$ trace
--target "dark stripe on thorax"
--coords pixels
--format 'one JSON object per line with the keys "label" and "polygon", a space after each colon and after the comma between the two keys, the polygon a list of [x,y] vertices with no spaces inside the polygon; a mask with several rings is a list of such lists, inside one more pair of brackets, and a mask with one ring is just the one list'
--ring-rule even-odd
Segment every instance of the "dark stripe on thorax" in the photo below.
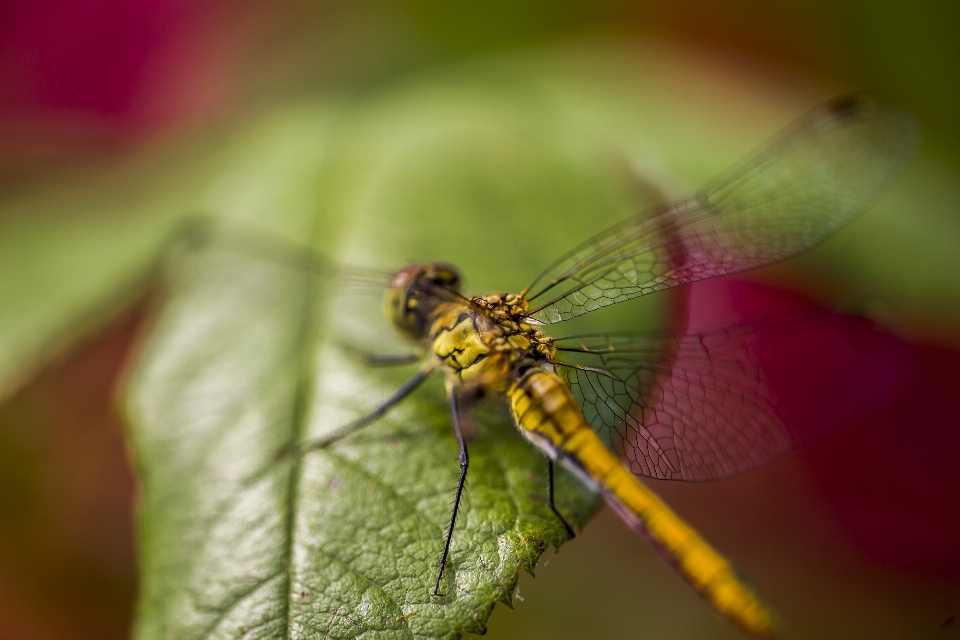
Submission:
{"label": "dark stripe on thorax", "polygon": [[[470,320],[474,330],[479,336],[480,332],[476,320],[475,314],[465,311],[464,311],[459,314],[454,322],[448,325],[446,324],[440,326],[429,336],[431,341],[437,340],[442,334],[450,332],[458,326],[465,320]],[[435,326],[437,318],[435,318],[432,324]]]}

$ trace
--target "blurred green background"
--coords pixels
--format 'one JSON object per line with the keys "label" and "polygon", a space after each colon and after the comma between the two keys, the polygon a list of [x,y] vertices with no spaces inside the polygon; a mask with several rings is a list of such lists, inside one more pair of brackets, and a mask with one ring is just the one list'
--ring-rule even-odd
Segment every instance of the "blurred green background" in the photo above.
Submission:
{"label": "blurred green background", "polygon": [[[639,208],[686,194],[811,106],[843,91],[862,89],[914,115],[924,131],[923,151],[877,209],[811,254],[751,276],[829,304],[865,305],[903,335],[951,357],[960,346],[960,69],[959,6],[945,2],[586,2],[578,0],[507,2],[194,2],[96,0],[81,7],[55,1],[0,3],[0,489],[0,639],[127,637],[137,588],[132,514],[136,488],[113,407],[115,386],[149,309],[147,299],[159,249],[185,214],[222,216],[287,234],[347,261],[388,267],[410,259],[448,259],[462,266],[472,289],[517,289],[560,250]],[[925,563],[869,552],[843,523],[806,457],[793,456],[749,476],[706,486],[657,485],[658,492],[736,562],[787,622],[787,638],[934,638],[960,636],[959,542],[935,547],[951,556]],[[548,551],[534,578],[522,576],[514,612],[498,605],[490,622],[489,638],[738,638],[618,520],[605,512],[559,554]],[[660,313],[656,301],[606,313],[603,322],[621,327]],[[958,501],[951,477],[921,488],[952,514]],[[955,429],[958,413],[933,413]],[[850,440],[818,443],[824,452]]]}

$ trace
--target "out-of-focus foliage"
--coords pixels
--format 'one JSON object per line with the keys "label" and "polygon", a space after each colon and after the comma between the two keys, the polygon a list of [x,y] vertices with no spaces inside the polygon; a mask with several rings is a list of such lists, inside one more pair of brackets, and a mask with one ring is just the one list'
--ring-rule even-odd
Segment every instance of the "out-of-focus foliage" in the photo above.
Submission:
{"label": "out-of-focus foliage", "polygon": [[182,155],[174,167],[154,162],[136,171],[114,171],[106,177],[92,172],[51,189],[31,191],[0,204],[0,324],[0,399],[8,395],[44,362],[81,335],[101,325],[142,292],[151,263],[171,234],[174,220],[187,207],[191,175],[182,170]]}
{"label": "out-of-focus foliage", "polygon": [[[955,21],[954,9],[868,2],[783,4],[691,1],[663,3],[472,3],[456,8],[440,3],[296,3],[239,9],[231,42],[238,101],[229,125],[147,163],[122,153],[67,180],[15,170],[29,179],[5,188],[0,215],[0,396],[22,387],[46,360],[105,322],[139,293],[184,216],[209,215],[310,245],[341,261],[393,268],[406,260],[449,259],[461,266],[472,291],[517,289],[558,252],[623,216],[661,200],[684,196],[809,107],[844,90],[866,89],[916,115],[925,132],[924,152],[875,210],[811,254],[753,276],[875,314],[906,333],[954,344],[960,311],[958,179],[956,39],[942,35]],[[237,598],[237,588],[278,584],[290,558],[317,561],[309,546],[279,543],[273,521],[240,521],[257,512],[291,517],[279,527],[319,541],[321,522],[342,507],[340,495],[379,503],[370,515],[385,519],[397,502],[378,499],[381,482],[369,493],[329,467],[395,456],[373,470],[424,499],[431,522],[410,525],[433,539],[414,544],[403,561],[423,579],[433,570],[446,497],[456,477],[455,453],[437,394],[420,396],[398,417],[303,463],[301,487],[324,485],[328,493],[291,498],[291,467],[266,465],[270,449],[304,429],[341,422],[368,406],[400,378],[358,369],[331,344],[340,329],[370,340],[384,332],[339,318],[329,306],[301,313],[312,296],[323,303],[329,290],[275,276],[281,269],[235,251],[208,254],[175,251],[170,303],[162,313],[134,383],[134,445],[146,480],[142,516],[143,630],[198,628],[264,610],[244,607],[268,601],[316,622],[331,573],[296,573],[314,581],[301,600]],[[717,487],[660,487],[672,502],[738,563],[801,635],[849,637],[866,628],[891,637],[934,628],[956,610],[932,584],[813,548],[802,535],[824,542],[839,536],[813,498],[774,470],[769,486],[748,477]],[[534,584],[522,582],[521,612],[493,617],[493,637],[734,636],[632,536],[605,519],[556,559]],[[528,491],[542,491],[538,458],[509,429],[485,424],[468,487],[461,563],[488,544],[509,509],[493,486],[505,478],[489,461],[500,455],[524,469],[512,493],[537,535],[512,547],[504,565],[485,572],[474,603],[480,616],[467,623],[424,609],[405,622],[478,630],[496,599],[509,599],[516,570],[533,562],[555,525]],[[658,322],[662,300],[612,308],[578,328],[622,328]],[[341,543],[349,528],[360,530],[369,550],[393,524],[351,521],[352,510],[330,534]],[[280,356],[308,331],[330,359],[299,353],[301,370]],[[293,387],[313,393],[295,416],[284,402]],[[855,474],[857,441],[846,439],[839,466]],[[13,407],[49,388],[42,380],[14,397]],[[33,464],[8,437],[3,458]],[[950,482],[934,474],[936,485],[910,483],[929,497]],[[402,465],[412,459],[432,470],[412,479]],[[42,617],[43,596],[31,596],[26,616]],[[247,471],[260,468],[264,484],[241,485]],[[346,372],[338,385],[321,374],[335,364]],[[394,613],[381,599],[356,611]],[[234,422],[221,414],[230,405],[250,411]],[[949,413],[930,397],[930,404],[929,423]],[[18,410],[4,415],[18,424],[36,424]],[[192,97],[224,87],[193,83]],[[67,393],[53,401],[67,413],[73,401]],[[416,458],[406,440],[429,442]],[[202,615],[173,618],[198,602]],[[166,598],[181,587],[198,600]],[[0,563],[0,597],[10,573]],[[571,486],[563,499],[583,505]],[[271,499],[250,498],[266,486]],[[197,469],[207,482],[187,482]],[[849,495],[851,512],[865,507]],[[597,36],[629,39],[613,45]]]}

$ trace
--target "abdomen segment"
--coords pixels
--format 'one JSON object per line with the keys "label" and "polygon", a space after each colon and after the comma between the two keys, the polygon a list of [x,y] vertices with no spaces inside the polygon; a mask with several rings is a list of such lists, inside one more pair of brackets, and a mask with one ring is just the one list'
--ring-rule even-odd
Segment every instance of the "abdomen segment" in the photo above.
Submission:
{"label": "abdomen segment", "polygon": [[556,374],[545,369],[533,369],[521,377],[508,391],[515,420],[522,433],[550,456],[562,462],[590,484],[600,490],[608,503],[633,528],[643,535],[662,556],[722,615],[749,633],[759,636],[770,636],[774,630],[772,617],[752,591],[738,579],[730,564],[688,525],[638,480],[600,440],[584,419],[568,388]]}

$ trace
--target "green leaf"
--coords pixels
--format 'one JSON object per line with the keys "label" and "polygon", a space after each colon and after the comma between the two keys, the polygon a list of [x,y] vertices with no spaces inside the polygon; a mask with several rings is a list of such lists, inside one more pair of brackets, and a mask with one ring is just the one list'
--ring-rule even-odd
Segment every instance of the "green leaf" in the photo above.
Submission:
{"label": "green leaf", "polygon": [[[308,435],[318,435],[363,413],[398,384],[399,377],[372,372],[335,346],[322,321],[330,291],[308,273],[271,260],[253,260],[229,249],[213,249],[184,263],[178,275],[177,294],[159,322],[146,367],[138,374],[131,406],[145,499],[142,505],[143,588],[139,637],[307,637],[326,629],[336,638],[375,632],[370,637],[454,636],[459,631],[480,632],[495,601],[509,602],[521,567],[530,570],[548,543],[561,543],[564,531],[545,503],[544,460],[503,420],[483,420],[483,438],[472,444],[469,487],[460,517],[443,599],[430,596],[458,470],[457,448],[441,398],[423,392],[379,423],[331,448],[292,462],[277,462],[276,452]],[[592,500],[567,479],[561,488],[562,508],[577,523],[583,523]]]}
{"label": "green leaf", "polygon": [[[139,637],[211,638],[246,633],[248,637],[304,637],[327,629],[333,637],[356,636],[360,629],[390,637],[442,637],[482,631],[496,601],[510,602],[520,569],[531,570],[548,543],[559,544],[566,534],[546,504],[545,460],[518,434],[503,411],[477,413],[482,435],[471,447],[470,475],[445,582],[446,598],[431,597],[458,470],[457,448],[438,381],[383,420],[326,451],[316,452],[297,462],[277,462],[277,452],[301,439],[336,427],[370,409],[403,379],[359,365],[336,346],[343,334],[331,326],[365,324],[383,332],[384,322],[375,303],[372,316],[353,318],[334,299],[340,285],[283,256],[284,242],[313,235],[328,253],[338,242],[336,218],[319,216],[315,184],[330,164],[320,150],[328,147],[326,110],[278,113],[251,133],[218,187],[211,189],[207,209],[231,219],[230,229],[250,236],[270,229],[261,239],[278,247],[276,252],[255,253],[225,237],[198,253],[183,252],[167,287],[171,293],[132,381],[127,405],[131,436],[144,489],[141,517],[142,587],[138,628]],[[564,474],[558,482],[560,507],[574,523],[584,523],[595,498]],[[357,222],[345,209],[339,218]],[[347,140],[338,149],[355,149]]]}

